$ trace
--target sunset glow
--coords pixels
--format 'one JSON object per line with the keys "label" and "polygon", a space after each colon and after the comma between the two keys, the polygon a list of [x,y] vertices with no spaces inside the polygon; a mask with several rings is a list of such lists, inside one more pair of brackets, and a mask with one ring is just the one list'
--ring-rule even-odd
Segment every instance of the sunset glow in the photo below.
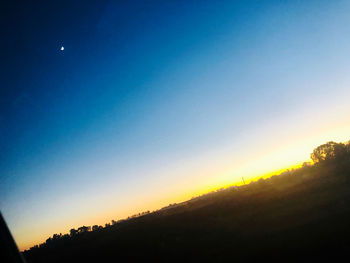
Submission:
{"label": "sunset glow", "polygon": [[[23,250],[42,242],[55,233],[67,233],[70,229],[85,225],[100,225],[144,211],[153,211],[173,203],[179,203],[223,187],[242,184],[242,176],[246,183],[298,167],[310,160],[310,154],[315,147],[329,141],[344,142],[350,140],[350,50],[349,17],[350,3],[346,1],[285,1],[267,1],[263,4],[240,1],[207,1],[200,5],[191,1],[171,4],[167,1],[148,4],[143,3],[135,4],[117,1],[107,4],[95,2],[83,6],[73,3],[66,6],[46,4],[25,8],[8,19],[11,28],[7,32],[17,32],[14,40],[4,42],[6,53],[6,70],[1,92],[0,139],[2,151],[0,162],[0,208],[19,247]],[[35,10],[44,10],[39,15]]]}

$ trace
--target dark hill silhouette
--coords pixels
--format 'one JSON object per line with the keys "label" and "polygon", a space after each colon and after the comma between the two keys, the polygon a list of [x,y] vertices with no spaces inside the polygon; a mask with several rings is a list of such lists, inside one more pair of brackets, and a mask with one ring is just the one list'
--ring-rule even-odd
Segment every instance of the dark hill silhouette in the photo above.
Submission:
{"label": "dark hill silhouette", "polygon": [[261,179],[246,185],[224,189],[201,196],[180,204],[173,204],[152,213],[148,211],[130,218],[102,226],[82,227],[70,230],[70,235],[55,234],[44,243],[24,252],[25,257],[29,263],[42,262],[111,262],[156,261],[199,262],[204,261],[221,262],[300,261],[308,260],[312,262],[326,259],[333,262],[343,255],[347,256],[350,246],[350,144],[329,142],[316,148],[311,155],[314,165],[305,163],[302,168],[287,171],[267,179]]}

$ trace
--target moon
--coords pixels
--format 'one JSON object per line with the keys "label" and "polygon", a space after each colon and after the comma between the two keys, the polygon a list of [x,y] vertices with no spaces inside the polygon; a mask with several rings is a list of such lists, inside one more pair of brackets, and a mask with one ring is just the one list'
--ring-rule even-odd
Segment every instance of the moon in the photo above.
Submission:
{"label": "moon", "polygon": [[64,51],[64,46],[61,46],[60,50],[63,51]]}

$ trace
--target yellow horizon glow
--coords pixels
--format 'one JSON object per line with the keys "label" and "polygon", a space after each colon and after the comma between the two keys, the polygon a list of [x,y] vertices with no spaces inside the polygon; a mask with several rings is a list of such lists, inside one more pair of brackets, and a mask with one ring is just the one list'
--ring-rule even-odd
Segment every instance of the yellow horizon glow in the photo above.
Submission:
{"label": "yellow horizon glow", "polygon": [[[78,223],[74,226],[71,224],[66,224],[60,228],[63,231],[51,231],[40,234],[40,238],[36,241],[30,241],[19,245],[19,250],[22,251],[26,250],[36,245],[43,243],[47,238],[51,237],[55,233],[69,234],[70,229],[74,228],[76,229],[80,226],[87,225],[85,226],[101,225],[103,226],[107,223],[111,222],[112,219],[116,220],[125,219],[128,217],[141,212],[149,210],[152,211],[158,210],[170,203],[181,203],[190,200],[191,198],[200,196],[217,190],[221,188],[226,188],[232,186],[236,186],[243,185],[242,180],[238,180],[231,182],[231,184],[222,185],[218,185],[213,187],[205,187],[202,189],[189,194],[190,193],[185,193],[180,195],[175,198],[166,198],[170,200],[164,202],[164,198],[162,203],[167,203],[157,207],[157,203],[149,206],[154,208],[152,209],[142,209],[138,210],[136,209],[132,209],[136,212],[131,213],[125,212],[125,216],[121,218],[114,218],[109,215],[105,215],[87,220],[86,218],[82,218],[82,220],[77,220],[77,222],[81,221],[82,223]],[[279,174],[289,169],[301,167],[302,163],[287,168],[274,171],[263,175],[245,179],[245,183],[248,184],[251,182],[261,178],[267,178],[277,174]],[[106,218],[111,218],[110,221],[106,221]]]}
{"label": "yellow horizon glow", "polygon": [[[229,167],[217,177],[216,171],[222,171],[222,167],[217,167],[213,170],[212,175],[208,175],[204,180],[196,180],[192,179],[191,183],[191,187],[178,186],[172,191],[163,190],[163,194],[159,193],[157,194],[162,197],[147,196],[140,201],[140,196],[136,197],[124,203],[123,207],[111,206],[101,210],[101,213],[90,216],[83,214],[71,221],[63,224],[58,219],[54,228],[48,221],[48,223],[30,231],[23,231],[21,236],[15,236],[18,246],[21,251],[28,249],[34,245],[42,243],[49,237],[56,233],[68,233],[71,228],[76,228],[83,225],[103,225],[113,219],[116,220],[123,219],[134,214],[148,210],[152,211],[157,210],[171,203],[180,203],[189,200],[193,197],[199,196],[216,190],[222,188],[226,188],[230,186],[243,184],[242,177],[244,177],[246,183],[262,178],[267,178],[273,175],[279,174],[288,169],[297,168],[301,166],[303,162],[310,162],[310,154],[315,147],[329,141],[344,142],[349,141],[350,129],[350,125],[343,124],[331,129],[323,130],[318,134],[310,134],[309,136],[292,141],[266,152],[262,156],[257,156],[253,159],[248,159],[240,165],[235,167]],[[116,211],[118,211],[118,218],[116,218]]]}

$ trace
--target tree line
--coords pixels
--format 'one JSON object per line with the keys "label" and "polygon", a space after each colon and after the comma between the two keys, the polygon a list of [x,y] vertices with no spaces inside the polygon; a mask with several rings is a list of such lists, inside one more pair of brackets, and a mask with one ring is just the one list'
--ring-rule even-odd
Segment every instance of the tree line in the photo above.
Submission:
{"label": "tree line", "polygon": [[238,263],[245,260],[247,256],[262,255],[266,256],[278,254],[283,255],[295,255],[296,259],[310,252],[310,258],[314,259],[315,255],[322,259],[325,251],[332,257],[340,249],[345,251],[348,247],[350,211],[350,195],[348,190],[350,186],[350,142],[340,143],[330,141],[315,148],[310,155],[312,162],[305,162],[301,168],[288,170],[280,174],[264,179],[260,179],[241,186],[233,186],[200,196],[179,204],[171,204],[164,209],[139,213],[122,220],[113,220],[103,226],[95,225],[71,229],[67,235],[55,234],[43,243],[24,252],[28,262],[75,262],[79,261],[92,262],[115,259],[115,255],[128,261],[132,258],[143,259],[166,259],[171,255],[177,259],[193,259],[193,263],[198,259],[210,258],[218,262],[217,257],[231,259],[233,250]]}
{"label": "tree line", "polygon": [[86,226],[84,225],[76,229],[74,228],[70,229],[69,233],[67,234],[63,234],[61,233],[57,234],[53,234],[53,236],[46,239],[46,241],[38,245],[35,245],[28,250],[35,250],[35,249],[48,247],[58,242],[61,242],[66,241],[79,236],[82,236],[87,233],[92,232],[96,232],[100,231],[105,230],[113,226],[115,226],[127,220],[133,219],[136,218],[149,214],[151,212],[148,210],[143,212],[135,214],[131,216],[127,217],[127,219],[113,220],[111,220],[111,223],[105,223],[105,225],[104,226],[100,225]]}

